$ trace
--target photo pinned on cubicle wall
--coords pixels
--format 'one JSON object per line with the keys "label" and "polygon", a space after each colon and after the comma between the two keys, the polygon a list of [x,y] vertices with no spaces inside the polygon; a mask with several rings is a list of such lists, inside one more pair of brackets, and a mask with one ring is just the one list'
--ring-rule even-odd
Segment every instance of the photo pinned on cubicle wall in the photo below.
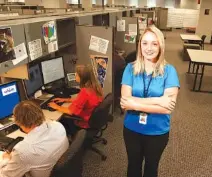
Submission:
{"label": "photo pinned on cubicle wall", "polygon": [[46,23],[42,26],[42,32],[44,40],[46,44],[50,44],[49,43],[54,41],[57,40],[56,28],[55,21],[50,21]]}
{"label": "photo pinned on cubicle wall", "polygon": [[14,42],[12,34],[12,32],[11,28],[1,28],[0,31],[0,63],[7,61],[12,60],[16,58],[15,56],[14,47]]}
{"label": "photo pinned on cubicle wall", "polygon": [[108,61],[108,57],[106,56],[94,55],[90,55],[90,57],[93,69],[95,74],[99,81],[101,86],[102,86],[103,89],[104,86],[104,82],[106,78],[107,71]]}
{"label": "photo pinned on cubicle wall", "polygon": [[136,41],[136,35],[125,34],[124,38],[124,42],[127,43],[129,43],[134,44]]}

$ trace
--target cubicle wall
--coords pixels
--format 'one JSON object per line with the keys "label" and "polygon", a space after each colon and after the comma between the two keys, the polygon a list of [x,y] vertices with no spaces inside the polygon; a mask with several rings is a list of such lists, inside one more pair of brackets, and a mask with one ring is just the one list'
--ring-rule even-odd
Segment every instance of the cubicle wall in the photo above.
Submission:
{"label": "cubicle wall", "polygon": [[[46,43],[44,40],[44,37],[42,29],[44,25],[51,21],[41,21],[43,22],[30,23],[24,24],[25,28],[26,39],[29,56],[30,60],[29,60],[30,62],[34,60],[36,60],[42,57],[54,52],[58,50],[58,44],[56,44],[51,47],[54,47],[50,49],[50,45],[53,43],[51,42],[47,44]],[[29,43],[33,43],[32,44],[34,48],[35,49],[30,49],[30,47]],[[56,23],[54,20],[54,27],[56,30]],[[39,45],[41,44],[41,50],[39,46]],[[57,42],[57,36],[55,41]]]}
{"label": "cubicle wall", "polygon": [[[113,28],[109,27],[87,26],[76,26],[77,53],[77,57],[78,59],[77,64],[89,64],[93,65],[91,59],[93,55],[100,56],[108,58],[107,68],[106,73],[106,78],[104,82],[104,86],[103,90],[105,95],[108,93],[113,92],[113,76],[112,69],[113,49]],[[93,49],[89,49],[90,44],[91,36],[97,37],[108,41],[108,46],[106,52],[107,53],[94,51]],[[98,47],[98,46],[99,45],[95,46]]]}
{"label": "cubicle wall", "polygon": [[[5,26],[1,26],[0,29],[9,28],[11,28],[13,41],[14,41],[14,47],[16,47],[20,45],[20,44],[24,44],[26,46],[25,40],[24,25],[20,24],[19,25]],[[28,57],[24,59],[19,62],[12,62],[15,60],[11,61],[13,60],[8,60],[3,62],[2,63],[0,59],[0,74],[8,71],[18,66],[20,66],[24,64],[28,63]]]}
{"label": "cubicle wall", "polygon": [[125,25],[124,30],[120,31],[118,30],[118,26],[117,28],[115,40],[116,46],[117,48],[125,51],[126,55],[136,50],[137,42],[137,34],[136,37],[135,42],[126,42],[125,37],[128,34],[130,34],[129,27],[129,25],[137,25],[137,29],[136,33],[138,34],[138,19],[135,17],[123,17],[118,19],[119,20],[123,20],[125,21]]}
{"label": "cubicle wall", "polygon": [[111,13],[109,13],[109,26],[112,27],[116,27],[117,17],[117,13],[115,12]]}
{"label": "cubicle wall", "polygon": [[75,18],[78,25],[93,25],[93,19],[92,15],[87,15],[85,16],[80,16]]}
{"label": "cubicle wall", "polygon": [[57,31],[58,45],[59,49],[66,47],[75,43],[76,42],[75,25],[75,19],[73,18],[68,18],[66,19],[60,19],[56,21],[57,25]]}

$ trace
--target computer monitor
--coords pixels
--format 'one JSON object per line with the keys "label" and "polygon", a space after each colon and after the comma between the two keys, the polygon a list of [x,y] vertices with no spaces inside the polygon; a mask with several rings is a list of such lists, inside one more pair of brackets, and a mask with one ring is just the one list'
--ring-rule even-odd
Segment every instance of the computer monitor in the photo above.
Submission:
{"label": "computer monitor", "polygon": [[0,85],[0,109],[1,107],[0,116],[0,120],[5,118],[13,114],[13,109],[20,101],[19,90],[18,92],[17,83],[15,82],[11,82],[9,83]]}
{"label": "computer monitor", "polygon": [[49,60],[43,61],[41,63],[42,72],[43,76],[43,80],[45,85],[58,80],[64,78],[65,76],[63,61],[63,58],[61,57],[57,57],[59,58],[54,58]]}
{"label": "computer monitor", "polygon": [[24,81],[27,95],[29,97],[33,96],[34,93],[40,89],[43,85],[42,77],[39,65],[37,64],[38,65],[30,66],[29,69],[29,80],[26,80]]}

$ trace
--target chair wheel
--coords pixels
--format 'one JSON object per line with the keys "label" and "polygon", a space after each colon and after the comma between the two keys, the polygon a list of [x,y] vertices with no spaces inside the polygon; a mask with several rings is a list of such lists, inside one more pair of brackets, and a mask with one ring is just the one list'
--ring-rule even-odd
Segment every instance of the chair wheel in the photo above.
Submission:
{"label": "chair wheel", "polygon": [[107,140],[103,139],[102,144],[107,145]]}
{"label": "chair wheel", "polygon": [[104,155],[101,157],[102,161],[106,161],[107,157],[107,156]]}

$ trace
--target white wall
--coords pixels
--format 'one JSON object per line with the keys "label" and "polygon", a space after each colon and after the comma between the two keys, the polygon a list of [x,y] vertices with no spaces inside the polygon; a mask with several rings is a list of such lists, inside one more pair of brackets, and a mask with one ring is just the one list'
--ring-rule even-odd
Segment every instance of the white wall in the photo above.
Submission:
{"label": "white wall", "polygon": [[[205,35],[207,36],[205,41],[208,42],[210,42],[210,40],[212,33],[212,22],[211,24],[212,18],[212,1],[210,0],[201,0],[200,11],[199,19],[196,31],[196,34],[200,35],[198,36]],[[205,14],[205,9],[210,9],[210,11],[209,15],[205,15],[204,12]]]}
{"label": "white wall", "polygon": [[[197,0],[181,0],[180,4],[180,8],[191,9],[198,9],[198,5]],[[212,1],[211,2],[212,4]]]}
{"label": "white wall", "polygon": [[28,5],[42,5],[42,0],[25,0],[25,4]]}

